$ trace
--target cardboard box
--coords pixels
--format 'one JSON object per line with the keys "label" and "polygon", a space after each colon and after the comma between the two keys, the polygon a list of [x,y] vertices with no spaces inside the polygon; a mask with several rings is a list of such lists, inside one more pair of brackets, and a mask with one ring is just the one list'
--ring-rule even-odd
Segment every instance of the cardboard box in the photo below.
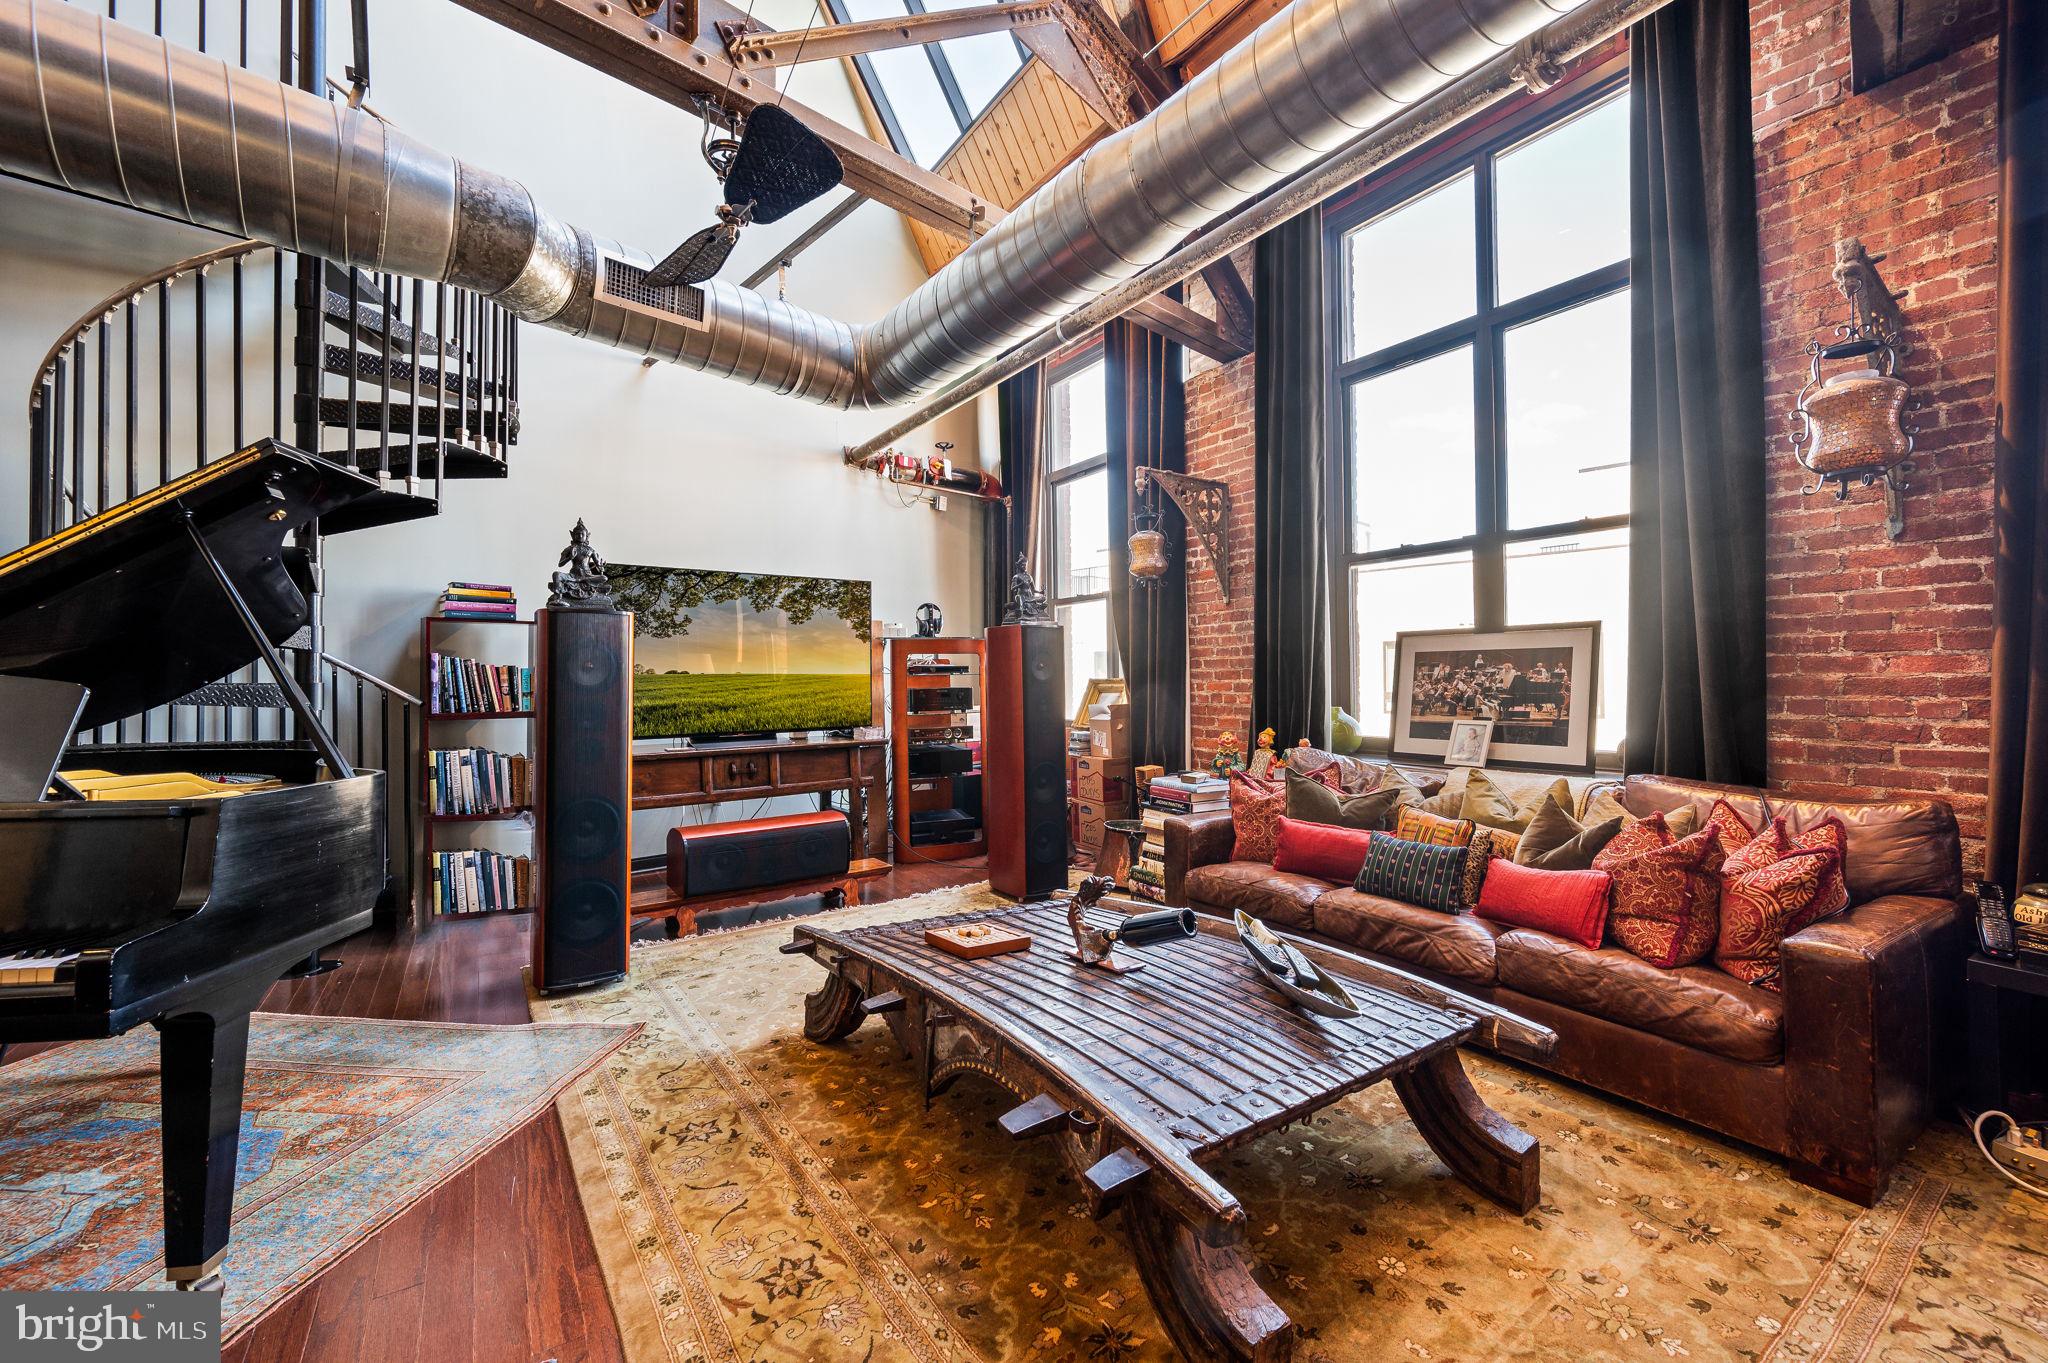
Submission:
{"label": "cardboard box", "polygon": [[1073,759],[1075,771],[1074,793],[1078,799],[1119,806],[1127,805],[1132,797],[1129,763],[1125,760],[1090,755]]}
{"label": "cardboard box", "polygon": [[1100,803],[1077,799],[1074,806],[1075,814],[1075,841],[1077,846],[1090,853],[1099,852],[1105,835],[1104,824],[1106,820],[1118,816]]}
{"label": "cardboard box", "polygon": [[1152,780],[1165,774],[1163,766],[1149,765],[1138,765],[1132,772],[1137,796],[1143,797]]}
{"label": "cardboard box", "polygon": [[1095,756],[1128,760],[1130,755],[1129,738],[1129,706],[1125,703],[1109,704],[1107,717],[1090,717],[1090,753]]}

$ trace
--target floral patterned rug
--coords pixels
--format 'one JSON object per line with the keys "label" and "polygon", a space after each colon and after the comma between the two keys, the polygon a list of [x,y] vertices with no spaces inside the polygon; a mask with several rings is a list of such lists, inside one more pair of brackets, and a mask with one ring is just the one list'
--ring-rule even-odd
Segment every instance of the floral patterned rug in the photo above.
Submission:
{"label": "floral patterned rug", "polygon": [[[631,978],[603,991],[532,1002],[539,1019],[643,1024],[643,1031],[558,1101],[627,1352],[634,1363],[950,1360],[1037,1363],[1172,1359],[1114,1221],[1092,1222],[1057,1156],[1046,1144],[1012,1142],[995,1124],[1014,1099],[966,1079],[924,1110],[913,1071],[879,1022],[830,1047],[801,1038],[801,1000],[824,976],[807,957],[778,955],[787,922],[675,941],[635,945]],[[2048,1208],[1997,1180],[1954,1126],[1928,1133],[1880,1206],[1868,1212],[1792,1182],[1775,1161],[1506,1062],[1467,1054],[1480,1094],[1543,1142],[1544,1201],[1530,1216],[1512,1216],[1471,1193],[1433,1158],[1384,1084],[1232,1153],[1216,1170],[1250,1212],[1249,1255],[1264,1289],[1303,1327],[1296,1358],[1316,1363],[1699,1358],[1801,1363],[1938,1359],[2048,1360]],[[832,914],[849,925],[989,907],[985,887],[965,887]]]}

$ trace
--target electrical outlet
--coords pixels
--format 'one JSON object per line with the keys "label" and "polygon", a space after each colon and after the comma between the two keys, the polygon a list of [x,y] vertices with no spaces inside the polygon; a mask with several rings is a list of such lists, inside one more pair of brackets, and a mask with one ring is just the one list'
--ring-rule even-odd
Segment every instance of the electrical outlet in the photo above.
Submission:
{"label": "electrical outlet", "polygon": [[1993,1144],[1993,1152],[2001,1164],[2037,1177],[2048,1176],[2048,1145],[2044,1145],[2042,1128],[2038,1126],[2009,1127]]}

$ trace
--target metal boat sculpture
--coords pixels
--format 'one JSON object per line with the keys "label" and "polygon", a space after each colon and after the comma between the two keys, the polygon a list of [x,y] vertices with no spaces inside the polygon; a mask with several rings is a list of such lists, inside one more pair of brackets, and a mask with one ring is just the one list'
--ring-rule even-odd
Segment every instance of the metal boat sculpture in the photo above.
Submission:
{"label": "metal boat sculpture", "polygon": [[1301,952],[1258,921],[1239,910],[1233,916],[1240,941],[1258,974],[1274,989],[1295,1004],[1323,1016],[1350,1018],[1360,1016],[1361,1010],[1341,983]]}

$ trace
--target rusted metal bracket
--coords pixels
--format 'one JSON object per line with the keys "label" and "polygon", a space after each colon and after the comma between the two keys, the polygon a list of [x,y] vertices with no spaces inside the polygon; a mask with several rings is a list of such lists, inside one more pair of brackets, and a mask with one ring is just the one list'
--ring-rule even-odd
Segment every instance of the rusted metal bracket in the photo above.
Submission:
{"label": "rusted metal bracket", "polygon": [[1142,496],[1154,483],[1162,488],[1180,511],[1204,549],[1224,600],[1230,600],[1228,540],[1230,509],[1230,493],[1228,485],[1222,481],[1141,466],[1134,471],[1133,490]]}

